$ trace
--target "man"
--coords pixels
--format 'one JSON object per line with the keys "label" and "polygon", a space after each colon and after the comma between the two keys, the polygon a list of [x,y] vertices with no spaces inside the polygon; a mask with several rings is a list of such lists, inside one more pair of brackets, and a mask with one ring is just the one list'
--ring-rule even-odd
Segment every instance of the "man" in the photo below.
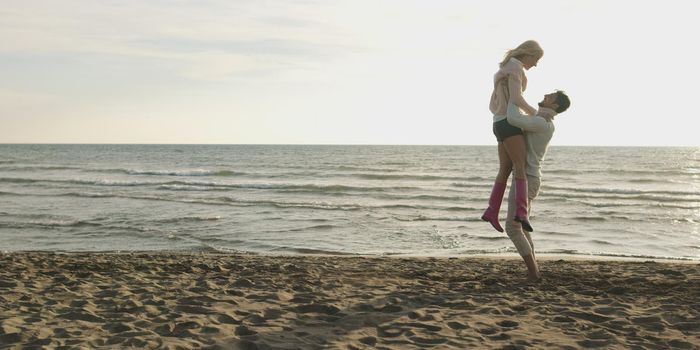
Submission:
{"label": "man", "polygon": [[[512,103],[508,103],[507,116],[508,123],[523,130],[524,132],[527,151],[527,164],[526,171],[528,187],[528,212],[531,212],[531,204],[539,192],[541,173],[541,165],[555,129],[553,121],[556,115],[567,110],[570,105],[570,101],[567,95],[562,91],[557,91],[546,95],[538,105],[540,107],[535,116],[521,115],[517,106]],[[541,277],[534,253],[534,245],[529,232],[523,230],[522,225],[514,219],[516,208],[514,184],[511,184],[508,200],[508,209],[506,223],[506,232],[526,264],[528,271],[527,282],[537,282]]]}

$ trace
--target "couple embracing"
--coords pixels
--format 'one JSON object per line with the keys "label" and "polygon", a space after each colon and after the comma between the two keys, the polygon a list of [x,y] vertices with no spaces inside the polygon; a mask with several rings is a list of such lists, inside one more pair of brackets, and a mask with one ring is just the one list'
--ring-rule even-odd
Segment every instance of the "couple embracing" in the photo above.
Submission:
{"label": "couple embracing", "polygon": [[544,52],[536,41],[530,40],[507,52],[494,78],[494,88],[490,103],[490,109],[493,114],[493,131],[498,142],[499,170],[490,197],[488,206],[481,218],[489,223],[500,232],[504,231],[499,222],[498,215],[509,177],[512,171],[514,178],[509,192],[505,231],[523,259],[528,271],[527,281],[532,282],[538,281],[541,275],[535,258],[533,241],[530,233],[534,231],[529,219],[528,212],[539,191],[541,174],[541,165],[554,132],[554,117],[567,110],[570,104],[569,97],[562,91],[556,91],[545,95],[537,110],[526,102],[522,94],[528,85],[525,71],[537,65]]}

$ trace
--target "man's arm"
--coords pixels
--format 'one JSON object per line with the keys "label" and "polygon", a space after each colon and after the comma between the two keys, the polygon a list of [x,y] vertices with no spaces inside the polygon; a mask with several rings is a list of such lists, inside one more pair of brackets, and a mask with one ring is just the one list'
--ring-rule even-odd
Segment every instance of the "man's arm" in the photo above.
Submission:
{"label": "man's arm", "polygon": [[552,127],[551,123],[547,122],[544,118],[537,116],[532,116],[524,115],[520,114],[518,107],[509,101],[507,111],[507,119],[508,123],[514,126],[530,132],[544,132],[548,130]]}

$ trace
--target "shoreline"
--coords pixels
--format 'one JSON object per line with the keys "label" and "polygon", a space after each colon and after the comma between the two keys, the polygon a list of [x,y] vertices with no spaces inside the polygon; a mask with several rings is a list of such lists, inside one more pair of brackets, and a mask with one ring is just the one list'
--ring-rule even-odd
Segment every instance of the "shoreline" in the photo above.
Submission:
{"label": "shoreline", "polygon": [[[297,254],[279,253],[266,253],[247,251],[233,251],[229,252],[219,251],[192,251],[170,250],[147,250],[139,251],[133,250],[125,251],[121,250],[105,251],[57,251],[35,250],[23,250],[19,251],[0,251],[0,255],[17,254],[44,254],[67,255],[138,255],[143,256],[151,255],[214,256],[252,256],[276,258],[293,257],[326,257],[349,258],[363,258],[434,259],[489,259],[520,260],[520,256],[516,253],[488,253],[453,255],[390,254],[364,254],[342,253],[330,253],[326,254],[320,253]],[[631,256],[613,255],[573,254],[561,253],[537,253],[537,260],[547,261],[554,260],[587,261],[635,262],[653,261],[663,263],[700,264],[700,258],[678,257]]]}
{"label": "shoreline", "polygon": [[572,349],[596,347],[700,349],[700,264],[647,261],[566,260],[538,257],[544,278],[539,284],[524,285],[525,269],[518,257],[451,257],[271,256],[248,254],[125,253],[121,254],[21,252],[0,254],[0,348],[49,347],[127,348],[284,349],[388,349],[541,348]]}

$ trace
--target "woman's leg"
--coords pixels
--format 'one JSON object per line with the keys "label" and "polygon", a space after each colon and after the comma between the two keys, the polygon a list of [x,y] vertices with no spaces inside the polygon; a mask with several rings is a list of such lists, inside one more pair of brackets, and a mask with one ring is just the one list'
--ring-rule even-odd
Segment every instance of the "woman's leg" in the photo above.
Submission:
{"label": "woman's leg", "polygon": [[505,138],[502,144],[509,160],[512,162],[512,168],[515,178],[526,178],[525,168],[526,166],[526,147],[525,140],[523,135],[516,135]]}
{"label": "woman's leg", "polygon": [[503,142],[498,142],[499,169],[495,182],[500,183],[506,184],[511,173],[513,169],[513,163],[507,151]]}
{"label": "woman's leg", "polygon": [[523,135],[515,135],[505,139],[503,143],[510,159],[512,160],[515,181],[517,210],[516,211],[515,220],[521,223],[525,231],[532,232],[533,230],[530,224],[527,211],[528,201],[528,190],[526,172],[526,149],[525,140]]}
{"label": "woman's leg", "polygon": [[512,163],[504,146],[503,142],[499,142],[498,145],[499,165],[499,169],[489,200],[489,205],[482,216],[481,219],[490,223],[497,231],[502,232],[504,231],[500,224],[498,219],[500,208],[506,187],[508,178],[512,170]]}

